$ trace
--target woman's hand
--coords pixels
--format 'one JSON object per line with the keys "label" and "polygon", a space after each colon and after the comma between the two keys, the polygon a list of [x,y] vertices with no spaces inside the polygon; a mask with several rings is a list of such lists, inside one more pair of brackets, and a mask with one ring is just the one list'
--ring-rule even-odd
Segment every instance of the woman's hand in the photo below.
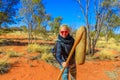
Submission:
{"label": "woman's hand", "polygon": [[63,67],[67,67],[68,65],[66,62],[62,62],[62,65]]}

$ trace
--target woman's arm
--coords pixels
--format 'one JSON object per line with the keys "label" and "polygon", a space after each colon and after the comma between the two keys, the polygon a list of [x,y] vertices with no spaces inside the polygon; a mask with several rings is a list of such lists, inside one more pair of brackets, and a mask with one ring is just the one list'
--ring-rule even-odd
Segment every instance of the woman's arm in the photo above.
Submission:
{"label": "woman's arm", "polygon": [[62,57],[62,47],[59,41],[57,44],[56,57],[56,58],[60,65],[61,63],[61,66],[63,62],[65,62]]}

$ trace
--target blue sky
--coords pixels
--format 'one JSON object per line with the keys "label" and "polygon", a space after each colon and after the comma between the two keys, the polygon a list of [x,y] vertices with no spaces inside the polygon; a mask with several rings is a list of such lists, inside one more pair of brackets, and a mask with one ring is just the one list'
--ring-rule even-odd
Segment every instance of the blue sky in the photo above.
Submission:
{"label": "blue sky", "polygon": [[[42,0],[42,2],[44,5],[46,13],[51,15],[52,17],[53,18],[61,16],[63,18],[62,23],[63,24],[69,24],[67,25],[72,26],[72,28],[76,29],[81,26],[85,26],[85,23],[83,15],[79,6],[77,2],[76,1],[78,0]],[[90,10],[92,13],[90,14],[93,14],[92,17],[94,17],[94,16],[93,12],[92,12],[93,8],[92,10],[93,6],[93,5],[92,1],[94,0],[91,0],[90,3]],[[85,1],[84,0],[80,0],[82,1],[82,5],[84,6],[85,9]],[[95,19],[92,19],[92,25],[95,21]],[[20,24],[24,24],[22,23],[17,23]],[[48,29],[49,31],[49,26]]]}
{"label": "blue sky", "polygon": [[[70,26],[74,27],[74,29],[76,29],[80,26],[83,25],[85,25],[85,22],[82,14],[80,10],[79,6],[76,1],[78,0],[42,0],[42,2],[44,5],[46,13],[51,15],[52,17],[53,18],[61,16],[63,20],[62,19],[62,24],[68,24]],[[18,24],[19,26],[24,23],[21,22],[19,23]],[[16,24],[11,25],[13,26],[16,25]],[[83,2],[85,2],[84,0]]]}
{"label": "blue sky", "polygon": [[[81,26],[85,26],[85,24],[86,24],[84,20],[85,20],[82,13],[80,8],[76,1],[78,0],[42,0],[43,3],[47,14],[49,14],[54,18],[60,16],[63,18],[62,23],[63,24],[69,24],[67,25],[72,26],[72,28],[76,29]],[[89,17],[89,21],[90,25],[93,25],[95,22],[95,18],[94,11],[93,0],[90,0],[90,4],[89,8],[90,6],[89,10],[90,8],[89,12],[90,16]],[[85,8],[85,1],[83,0],[81,0],[82,2],[83,7]],[[49,26],[48,29],[49,31]]]}
{"label": "blue sky", "polygon": [[76,3],[76,0],[43,0],[43,1],[47,14],[49,14],[54,18],[60,16],[63,18],[62,24],[63,23],[64,24],[68,24],[70,26],[74,26],[74,28],[77,28],[82,25],[85,25],[85,21],[84,20],[81,12],[80,11],[79,5]]}
{"label": "blue sky", "polygon": [[[80,8],[76,1],[78,0],[43,0],[43,3],[45,7],[45,9],[47,13],[48,14],[49,14],[54,18],[60,16],[64,19],[63,20],[62,23],[65,24],[69,24],[67,25],[72,26],[72,28],[76,29],[81,26],[83,25],[84,26],[86,25],[85,21],[83,20],[85,20],[82,13]],[[90,25],[94,25],[95,23],[95,12],[92,10],[94,10],[94,6],[93,2],[94,4],[93,0],[90,0],[89,13],[90,14],[89,17],[89,21]],[[84,0],[80,0],[82,1],[82,5],[85,9],[86,4],[85,6],[85,2]],[[120,33],[120,31],[118,30],[114,32],[119,33]]]}

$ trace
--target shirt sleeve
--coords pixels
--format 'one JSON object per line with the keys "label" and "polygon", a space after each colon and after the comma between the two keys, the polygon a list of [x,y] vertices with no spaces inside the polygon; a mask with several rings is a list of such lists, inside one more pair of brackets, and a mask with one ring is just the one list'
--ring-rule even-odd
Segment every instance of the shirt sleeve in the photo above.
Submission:
{"label": "shirt sleeve", "polygon": [[62,62],[64,62],[63,58],[62,57],[62,47],[59,41],[57,44],[56,57],[56,58],[60,65]]}

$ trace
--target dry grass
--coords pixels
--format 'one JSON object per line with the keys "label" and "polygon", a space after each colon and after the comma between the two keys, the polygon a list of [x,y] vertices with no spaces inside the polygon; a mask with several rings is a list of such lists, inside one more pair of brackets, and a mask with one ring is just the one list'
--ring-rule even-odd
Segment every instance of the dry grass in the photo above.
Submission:
{"label": "dry grass", "polygon": [[30,52],[38,52],[42,53],[50,50],[51,46],[47,45],[43,45],[35,44],[29,44],[27,48],[27,51]]}
{"label": "dry grass", "polygon": [[114,60],[114,58],[115,54],[111,53],[108,53],[109,49],[105,49],[107,48],[103,49],[99,52],[99,59],[102,60],[106,59],[113,60]]}
{"label": "dry grass", "polygon": [[8,62],[9,56],[10,55],[5,55],[4,57],[0,59],[0,74],[3,74],[9,71],[10,67],[10,63]]}
{"label": "dry grass", "polygon": [[30,54],[30,52],[40,52],[41,51],[40,48],[41,48],[39,44],[30,44],[27,46],[27,50]]}
{"label": "dry grass", "polygon": [[37,60],[39,56],[39,59],[43,60],[47,62],[51,61],[53,57],[52,52],[51,54],[51,49],[52,47],[48,45],[44,45],[34,44],[30,44],[29,46],[28,44],[27,51],[30,52],[38,52],[39,54],[40,55],[36,58]]}
{"label": "dry grass", "polygon": [[[109,39],[107,43],[105,40],[105,38],[100,38],[97,43],[96,46],[96,48],[100,48],[100,51],[96,53],[99,55],[97,55],[97,59],[104,60],[105,59],[114,60],[115,59],[116,53],[115,54],[111,51],[115,51],[119,54],[117,54],[118,56],[120,53],[120,42],[118,42],[113,38]],[[96,59],[96,56],[91,57],[94,58]]]}
{"label": "dry grass", "polygon": [[52,53],[46,53],[42,54],[42,55],[41,59],[47,62],[50,62],[53,58],[53,57]]}
{"label": "dry grass", "polygon": [[98,41],[96,45],[97,48],[101,48],[112,49],[117,51],[120,52],[120,42],[117,42],[114,38],[110,38],[107,43],[103,38],[99,40]]}
{"label": "dry grass", "polygon": [[107,48],[116,50],[120,52],[120,42],[117,42],[114,38],[110,38],[107,43],[106,49]]}
{"label": "dry grass", "polygon": [[5,53],[8,55],[10,56],[8,57],[20,57],[24,54],[13,51],[9,51]]}
{"label": "dry grass", "polygon": [[21,31],[14,31],[14,33],[12,32],[7,34],[7,36],[13,35],[16,36],[23,36],[24,34],[24,38],[25,37],[29,36],[26,34],[29,34]]}

